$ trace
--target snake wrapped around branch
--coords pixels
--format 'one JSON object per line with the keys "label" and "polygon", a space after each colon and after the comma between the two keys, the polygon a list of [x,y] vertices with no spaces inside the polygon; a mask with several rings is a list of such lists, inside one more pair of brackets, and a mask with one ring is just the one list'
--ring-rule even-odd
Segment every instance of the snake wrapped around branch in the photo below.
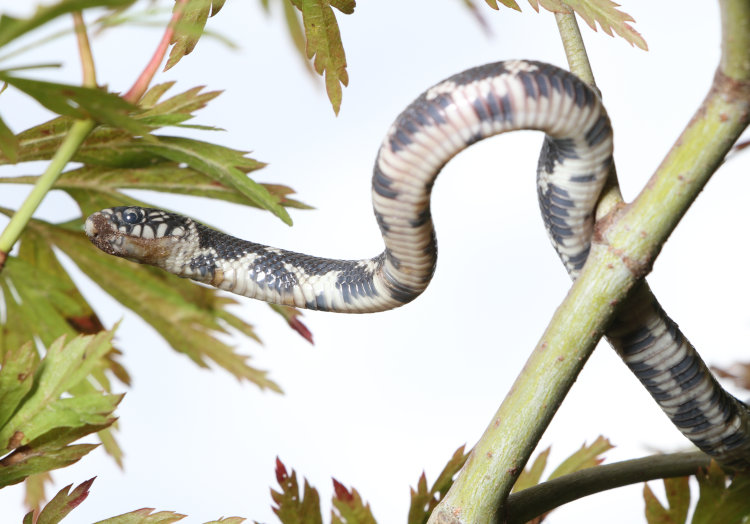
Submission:
{"label": "snake wrapped around branch", "polygon": [[[274,303],[324,311],[362,313],[390,310],[412,301],[429,285],[437,260],[436,238],[430,212],[430,191],[440,170],[453,156],[479,140],[508,131],[530,129],[546,133],[538,166],[537,183],[540,207],[549,237],[571,277],[575,279],[586,261],[590,249],[595,207],[613,162],[613,135],[610,122],[598,95],[577,77],[557,67],[532,61],[506,61],[473,68],[444,80],[422,94],[401,113],[389,130],[376,157],[372,180],[373,209],[386,249],[373,259],[341,260],[316,257],[253,243],[221,233],[183,216],[156,209],[122,206],[100,211],[86,219],[85,230],[92,242],[106,253],[161,268],[176,275],[202,282],[237,294]],[[694,444],[728,468],[750,469],[750,413],[747,406],[723,390],[693,347],[644,286],[641,292],[631,298],[606,335],[608,340],[676,426]]]}

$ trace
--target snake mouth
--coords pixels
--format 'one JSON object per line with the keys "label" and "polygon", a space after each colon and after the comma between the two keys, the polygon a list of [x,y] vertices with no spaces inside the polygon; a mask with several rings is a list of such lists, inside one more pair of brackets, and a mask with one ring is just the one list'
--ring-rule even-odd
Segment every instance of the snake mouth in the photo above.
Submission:
{"label": "snake mouth", "polygon": [[110,255],[123,256],[120,252],[114,245],[121,236],[107,215],[101,212],[97,212],[88,217],[85,222],[85,232],[91,242],[99,249]]}

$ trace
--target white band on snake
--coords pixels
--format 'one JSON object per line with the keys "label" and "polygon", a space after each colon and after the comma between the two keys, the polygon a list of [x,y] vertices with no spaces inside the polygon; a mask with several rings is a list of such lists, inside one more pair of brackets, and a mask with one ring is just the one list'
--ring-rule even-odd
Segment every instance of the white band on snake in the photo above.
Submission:
{"label": "white band on snake", "polygon": [[[429,284],[437,261],[436,239],[430,212],[430,190],[440,170],[452,157],[478,140],[513,130],[532,129],[546,133],[537,174],[538,195],[544,222],[553,244],[572,278],[576,278],[588,255],[593,227],[594,209],[612,163],[612,127],[598,95],[574,75],[551,65],[528,61],[504,61],[467,70],[430,88],[405,109],[389,130],[376,158],[372,184],[374,210],[386,249],[373,259],[339,260],[316,257],[252,243],[215,231],[189,218],[160,210],[135,207],[107,208],[88,217],[85,232],[97,247],[109,254],[160,267],[166,271],[248,297],[303,308],[348,313],[365,313],[393,309],[415,299]],[[681,432],[724,466],[750,470],[750,416],[747,407],[721,388],[689,342],[646,290],[628,302],[632,307],[621,313],[607,335],[613,346]]]}

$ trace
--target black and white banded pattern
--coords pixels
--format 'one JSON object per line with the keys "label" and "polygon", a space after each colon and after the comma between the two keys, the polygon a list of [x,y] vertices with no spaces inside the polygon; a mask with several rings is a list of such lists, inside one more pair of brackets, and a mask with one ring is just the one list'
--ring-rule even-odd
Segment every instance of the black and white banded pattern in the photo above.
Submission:
{"label": "black and white banded pattern", "polygon": [[[396,308],[416,298],[430,283],[437,259],[436,239],[430,212],[430,191],[440,170],[455,155],[477,141],[504,132],[525,129],[540,130],[546,134],[538,168],[537,187],[544,223],[554,246],[572,278],[576,278],[588,255],[593,227],[594,208],[612,164],[612,130],[606,113],[596,93],[569,72],[546,64],[527,61],[506,61],[474,68],[454,76],[430,88],[405,109],[390,128],[376,158],[372,180],[373,207],[386,249],[373,259],[339,260],[316,257],[252,243],[213,230],[186,217],[151,208],[123,207],[103,210],[86,219],[86,234],[104,252],[162,268],[174,274],[252,298],[304,308],[349,313],[377,312]],[[611,330],[610,342],[680,430],[697,445],[726,466],[750,468],[750,432],[747,407],[720,388],[692,346],[645,291],[628,311],[624,311]]]}

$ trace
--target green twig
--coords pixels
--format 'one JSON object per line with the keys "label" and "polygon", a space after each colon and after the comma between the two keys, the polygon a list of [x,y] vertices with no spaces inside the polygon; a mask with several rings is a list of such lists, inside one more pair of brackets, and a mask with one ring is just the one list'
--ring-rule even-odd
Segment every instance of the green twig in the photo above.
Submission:
{"label": "green twig", "polygon": [[[516,479],[578,373],[617,312],[617,308],[650,269],[658,252],[682,216],[750,121],[750,45],[734,45],[736,39],[746,43],[748,35],[735,35],[732,31],[743,31],[750,23],[750,3],[745,0],[722,0],[722,60],[712,88],[690,123],[634,203],[628,206],[611,205],[615,212],[599,224],[587,263],[564,301],[555,313],[540,341],[451,488],[428,521],[434,524],[498,523],[503,517],[503,506]],[[731,77],[721,69],[731,66]]]}
{"label": "green twig", "polygon": [[68,163],[95,125],[94,120],[82,120],[74,123],[45,170],[24,202],[13,216],[0,237],[0,252],[8,253],[19,237],[34,212],[44,197],[51,188],[67,163]]}
{"label": "green twig", "polygon": [[556,21],[568,62],[570,71],[593,88],[596,89],[593,73],[575,16],[572,12],[568,11],[567,13],[556,12],[554,16]]}
{"label": "green twig", "polygon": [[81,84],[87,87],[96,87],[96,74],[92,51],[89,42],[83,17],[81,12],[75,12],[73,15],[75,31],[81,62],[83,79]]}
{"label": "green twig", "polygon": [[[8,253],[20,236],[40,203],[52,187],[66,165],[96,124],[93,120],[88,119],[75,122],[48,165],[46,170],[39,178],[33,189],[13,216],[0,236],[0,271],[2,271]],[[82,65],[83,77],[83,85],[92,87],[96,87],[96,78],[93,58],[82,15],[79,11],[73,14],[75,31]]]}
{"label": "green twig", "polygon": [[624,486],[656,479],[680,477],[696,474],[701,468],[707,469],[711,459],[702,452],[686,452],[645,457],[586,469],[562,476],[510,495],[506,504],[508,517],[505,524],[522,524],[551,510],[562,505],[589,495]]}

